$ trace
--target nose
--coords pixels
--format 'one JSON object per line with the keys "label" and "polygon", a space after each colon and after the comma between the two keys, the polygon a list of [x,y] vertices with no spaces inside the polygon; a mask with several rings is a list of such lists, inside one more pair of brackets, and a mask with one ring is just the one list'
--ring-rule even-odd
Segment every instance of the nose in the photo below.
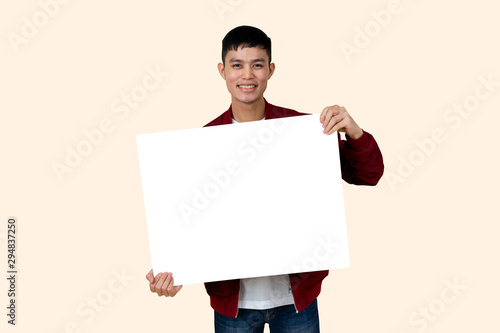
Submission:
{"label": "nose", "polygon": [[244,66],[242,76],[243,74],[243,78],[248,79],[248,78],[252,78],[253,76],[253,72],[251,66]]}

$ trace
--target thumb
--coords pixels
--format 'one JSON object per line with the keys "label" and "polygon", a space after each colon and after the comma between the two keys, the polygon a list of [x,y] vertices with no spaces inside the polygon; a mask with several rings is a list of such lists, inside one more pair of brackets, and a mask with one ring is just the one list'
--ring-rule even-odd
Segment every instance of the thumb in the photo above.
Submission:
{"label": "thumb", "polygon": [[146,276],[146,278],[150,283],[151,285],[154,281],[154,276],[153,269],[151,269]]}

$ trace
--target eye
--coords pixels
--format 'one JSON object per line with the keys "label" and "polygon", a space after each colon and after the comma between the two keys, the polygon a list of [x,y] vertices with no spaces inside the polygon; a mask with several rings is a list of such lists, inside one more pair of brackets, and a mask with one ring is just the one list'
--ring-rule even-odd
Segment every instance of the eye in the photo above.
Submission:
{"label": "eye", "polygon": [[239,64],[233,64],[232,67],[234,68],[238,68],[242,66]]}
{"label": "eye", "polygon": [[262,68],[264,66],[261,64],[255,64],[254,66]]}

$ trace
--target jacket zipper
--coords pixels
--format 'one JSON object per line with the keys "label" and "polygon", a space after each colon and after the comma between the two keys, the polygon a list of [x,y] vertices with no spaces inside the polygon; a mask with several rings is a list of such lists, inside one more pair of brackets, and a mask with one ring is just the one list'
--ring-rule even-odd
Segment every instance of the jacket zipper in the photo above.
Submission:
{"label": "jacket zipper", "polygon": [[289,277],[289,289],[292,294],[293,301],[294,307],[296,311],[296,313],[300,312],[298,311],[295,303],[295,297],[292,290],[290,278],[290,274]]}
{"label": "jacket zipper", "polygon": [[292,294],[294,307],[296,311],[296,313],[300,313],[299,312],[297,309],[295,302],[295,298],[293,296],[293,292]]}
{"label": "jacket zipper", "polygon": [[237,295],[237,310],[235,318],[237,318],[237,317],[239,310],[239,295],[241,286],[241,282],[239,280],[238,284],[239,282],[239,287]]}

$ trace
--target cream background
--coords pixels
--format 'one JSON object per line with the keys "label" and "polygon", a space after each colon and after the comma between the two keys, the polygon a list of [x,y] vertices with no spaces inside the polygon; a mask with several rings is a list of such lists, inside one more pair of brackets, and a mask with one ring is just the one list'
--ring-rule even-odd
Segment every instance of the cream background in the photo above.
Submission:
{"label": "cream background", "polygon": [[[7,37],[10,32],[20,33],[23,19],[41,10],[37,1],[2,1],[0,9],[1,144],[0,239],[2,271],[6,271],[5,233],[8,215],[19,217],[18,327],[11,327],[2,313],[1,332],[63,332],[66,324],[74,320],[82,332],[137,331],[212,332],[213,316],[203,285],[186,286],[174,299],[158,298],[150,293],[144,276],[151,267],[135,141],[136,134],[202,126],[227,109],[230,100],[224,83],[216,71],[223,35],[236,25],[249,24],[262,28],[273,40],[273,58],[277,67],[265,96],[271,103],[318,114],[326,105],[343,104],[359,124],[376,137],[385,158],[386,172],[397,172],[399,154],[406,157],[417,148],[413,140],[428,138],[435,127],[443,127],[448,137],[423,164],[393,191],[384,177],[377,187],[367,188],[344,185],[351,268],[334,272],[325,280],[319,301],[322,332],[418,332],[407,320],[415,311],[439,297],[446,279],[456,279],[468,288],[431,323],[425,332],[491,332],[499,330],[498,244],[498,147],[494,147],[500,102],[500,88],[455,130],[441,119],[445,111],[475,91],[478,76],[491,74],[500,82],[500,60],[498,6],[492,1],[402,1],[403,10],[348,64],[338,47],[341,42],[353,43],[354,30],[372,20],[369,12],[387,7],[388,1],[232,1],[234,9],[219,19],[211,1],[70,1],[16,54]],[[51,163],[64,161],[67,146],[73,147],[84,138],[81,131],[95,128],[102,118],[111,118],[117,127],[62,183],[52,171]],[[123,120],[110,111],[112,102],[141,82],[147,67],[158,65],[171,75]],[[135,278],[87,323],[76,311],[82,303],[102,292],[113,278],[112,270],[124,270]],[[0,304],[6,304],[7,281],[2,278]]]}

